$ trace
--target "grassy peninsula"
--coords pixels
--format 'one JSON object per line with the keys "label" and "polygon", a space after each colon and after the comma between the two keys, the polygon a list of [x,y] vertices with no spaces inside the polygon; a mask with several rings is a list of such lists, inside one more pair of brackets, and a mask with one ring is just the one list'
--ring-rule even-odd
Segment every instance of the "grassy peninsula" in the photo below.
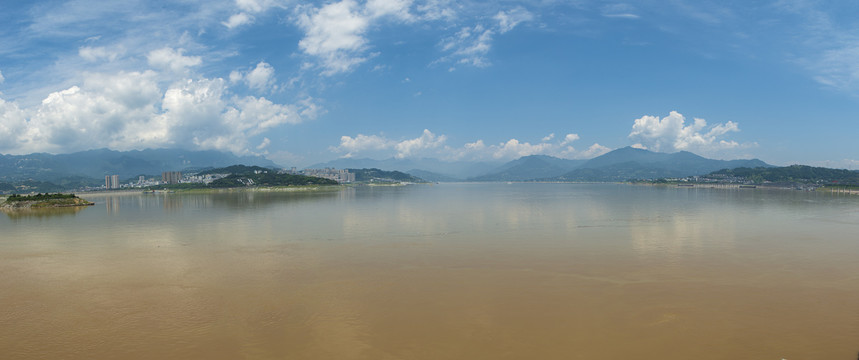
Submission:
{"label": "grassy peninsula", "polygon": [[95,204],[80,198],[73,194],[65,194],[57,193],[53,194],[43,193],[32,195],[20,195],[14,194],[9,196],[0,206],[4,209],[27,209],[50,208],[65,207],[88,206]]}

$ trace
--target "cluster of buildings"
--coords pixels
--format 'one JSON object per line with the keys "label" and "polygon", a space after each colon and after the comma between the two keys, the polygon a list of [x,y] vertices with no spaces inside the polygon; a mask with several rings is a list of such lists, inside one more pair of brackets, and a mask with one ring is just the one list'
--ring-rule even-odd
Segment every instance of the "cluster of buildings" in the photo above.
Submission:
{"label": "cluster of buildings", "polygon": [[126,184],[120,183],[119,175],[105,175],[105,184],[104,189],[136,188],[168,184],[177,184],[185,181],[181,172],[163,172],[160,181],[153,179],[148,179],[144,176],[139,176],[136,182],[132,181]]}
{"label": "cluster of buildings", "polygon": [[[208,184],[218,179],[228,176],[229,174],[182,175],[182,172],[174,171],[162,172],[160,181],[156,179],[146,179],[145,176],[139,176],[137,182],[130,182],[126,184],[120,183],[119,175],[106,175],[104,189],[137,188],[169,184],[190,183],[201,183]],[[294,167],[289,170],[280,171],[284,173],[318,177],[337,181],[341,183],[350,183],[355,182],[355,173],[351,173],[347,170],[330,168],[320,169],[310,169],[298,170]]]}
{"label": "cluster of buildings", "polygon": [[118,189],[120,188],[119,177],[118,175],[109,175],[105,176],[105,188],[108,189]]}
{"label": "cluster of buildings", "polygon": [[350,183],[355,182],[355,173],[351,173],[345,169],[326,168],[320,169],[306,169],[299,171],[294,167],[286,173],[301,175],[310,176],[334,180],[340,183]]}

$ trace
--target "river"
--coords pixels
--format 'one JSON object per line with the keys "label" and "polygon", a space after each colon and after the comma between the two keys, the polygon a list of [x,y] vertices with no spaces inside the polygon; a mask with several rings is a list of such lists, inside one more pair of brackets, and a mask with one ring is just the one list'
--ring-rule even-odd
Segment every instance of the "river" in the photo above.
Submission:
{"label": "river", "polygon": [[0,214],[0,351],[4,359],[589,359],[857,359],[859,342],[859,196],[759,189],[714,189],[598,184],[531,184],[471,183],[352,188],[321,192],[276,192],[254,191],[195,194],[81,194],[97,205],[79,209]]}

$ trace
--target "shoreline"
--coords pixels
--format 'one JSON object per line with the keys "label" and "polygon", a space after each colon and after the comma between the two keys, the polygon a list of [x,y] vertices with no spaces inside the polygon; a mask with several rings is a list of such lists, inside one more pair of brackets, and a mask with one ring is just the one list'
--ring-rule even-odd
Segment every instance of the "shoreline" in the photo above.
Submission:
{"label": "shoreline", "polygon": [[790,186],[780,185],[758,184],[720,184],[674,183],[629,182],[630,185],[659,186],[677,188],[692,188],[715,189],[759,190],[775,190],[790,191],[813,192],[854,195],[859,195],[859,189],[851,189],[825,186],[811,187],[804,187],[805,185]]}
{"label": "shoreline", "polygon": [[59,199],[37,200],[28,200],[9,202],[7,197],[0,206],[0,209],[7,211],[30,210],[65,208],[72,208],[92,206],[96,203],[78,197],[71,199]]}

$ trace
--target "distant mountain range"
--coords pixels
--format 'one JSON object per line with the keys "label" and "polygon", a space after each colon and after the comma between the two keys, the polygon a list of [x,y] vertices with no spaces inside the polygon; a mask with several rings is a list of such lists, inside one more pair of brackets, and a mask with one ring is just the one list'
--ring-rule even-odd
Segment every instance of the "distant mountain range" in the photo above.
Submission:
{"label": "distant mountain range", "polygon": [[399,159],[393,158],[382,160],[366,159],[342,158],[327,162],[314,164],[306,168],[332,168],[345,169],[350,168],[354,169],[373,168],[390,171],[397,171],[406,172],[429,181],[460,181],[489,173],[503,164],[502,162],[444,161],[432,158],[410,159]]}
{"label": "distant mountain range", "polygon": [[621,181],[633,179],[653,179],[702,175],[722,169],[768,167],[772,166],[758,159],[740,160],[720,160],[708,159],[689,152],[661,153],[629,147],[624,147],[589,160],[578,160],[564,159],[543,155],[535,155],[527,156],[505,163],[455,161],[447,162],[435,159],[390,159],[384,160],[362,159],[340,159],[310,166],[312,168],[332,167],[337,168],[374,168],[402,171],[429,181],[445,182],[450,181]]}
{"label": "distant mountain range", "polygon": [[122,180],[141,175],[159,175],[164,171],[179,171],[212,167],[222,167],[236,164],[253,165],[268,167],[276,167],[275,163],[260,156],[239,156],[216,151],[194,151],[171,149],[152,149],[122,152],[105,149],[100,149],[67,154],[54,155],[45,153],[38,153],[26,155],[0,155],[0,182],[13,182],[31,179],[41,181],[66,182],[70,179],[94,179],[102,182],[105,175],[118,175]]}
{"label": "distant mountain range", "polygon": [[679,178],[689,176],[702,175],[723,169],[769,167],[774,167],[758,159],[734,160],[720,160],[708,159],[686,151],[682,151],[674,153],[660,153],[629,147],[624,147],[587,161],[577,168],[560,176],[544,178],[547,180],[574,181],[623,181],[633,179]]}
{"label": "distant mountain range", "polygon": [[[444,161],[436,159],[392,159],[382,160],[345,158],[313,165],[307,168],[372,169],[403,172],[422,179],[439,182],[456,181],[622,181],[636,179],[676,178],[707,174],[721,169],[773,167],[760,160],[712,160],[684,151],[670,154],[625,147],[589,160],[572,160],[543,155],[526,156],[506,163],[494,162]],[[52,188],[72,188],[102,184],[105,175],[118,175],[123,181],[140,175],[157,176],[164,171],[192,171],[240,164],[276,168],[276,163],[259,156],[237,156],[216,151],[197,151],[162,149],[123,152],[101,149],[68,154],[56,155],[41,153],[25,155],[0,155],[0,183],[23,183],[29,181],[36,188]]]}
{"label": "distant mountain range", "polygon": [[587,161],[585,160],[576,160],[564,159],[543,155],[533,155],[523,157],[509,162],[495,169],[490,173],[468,179],[471,181],[525,181],[539,179],[554,178],[567,173],[579,167]]}

